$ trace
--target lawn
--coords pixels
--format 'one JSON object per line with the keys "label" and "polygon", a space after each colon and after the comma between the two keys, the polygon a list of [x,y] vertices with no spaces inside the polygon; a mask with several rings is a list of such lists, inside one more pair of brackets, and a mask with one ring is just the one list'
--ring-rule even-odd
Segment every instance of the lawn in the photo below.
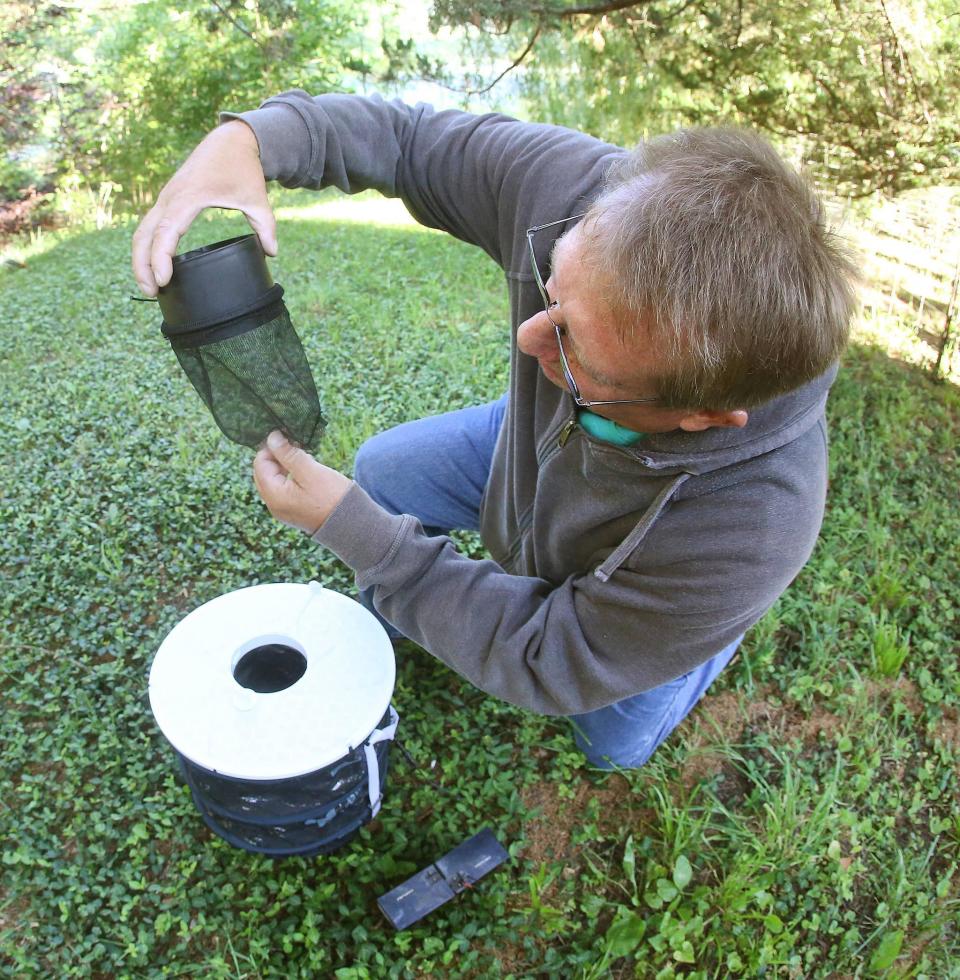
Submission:
{"label": "lawn", "polygon": [[[352,575],[330,555],[269,517],[251,486],[251,453],[221,437],[161,336],[156,306],[130,301],[129,225],[48,237],[26,250],[26,267],[0,271],[0,426],[4,478],[0,487],[0,739],[0,836],[0,974],[21,977],[487,977],[960,976],[960,621],[958,617],[960,396],[875,340],[854,343],[830,399],[831,489],[824,531],[809,566],[759,625],[705,701],[642,771],[607,775],[583,768],[563,722],[526,715],[479,693],[410,643],[399,647],[396,698],[402,739],[419,771],[396,751],[381,815],[337,855],[276,861],[232,849],[203,826],[148,707],[146,675],[161,640],[186,613],[217,594],[261,582],[309,581],[352,594]],[[359,442],[386,425],[498,397],[507,379],[507,303],[501,275],[479,251],[413,225],[379,199],[279,195],[281,256],[272,263],[315,374],[326,416],[325,461],[348,472]],[[407,932],[396,933],[379,914],[376,898],[486,825],[509,847],[511,862]],[[242,232],[242,220],[218,216],[199,219],[186,243],[196,245]],[[479,540],[463,534],[457,545],[480,556]]]}

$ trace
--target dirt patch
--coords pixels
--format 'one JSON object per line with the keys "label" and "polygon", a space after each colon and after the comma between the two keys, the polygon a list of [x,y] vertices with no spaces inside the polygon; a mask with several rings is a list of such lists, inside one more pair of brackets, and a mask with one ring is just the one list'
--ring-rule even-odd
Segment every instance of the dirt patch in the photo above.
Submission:
{"label": "dirt patch", "polygon": [[[521,790],[523,809],[528,815],[523,828],[524,843],[521,855],[536,868],[557,863],[562,864],[561,877],[541,890],[539,899],[548,904],[562,880],[577,876],[584,861],[581,847],[572,843],[573,834],[588,819],[594,819],[590,801],[596,800],[595,817],[599,830],[606,835],[622,837],[638,826],[654,819],[653,813],[639,806],[628,778],[612,772],[599,783],[585,777],[577,782],[572,797],[561,795],[559,784],[547,782],[535,783]],[[530,977],[530,954],[521,943],[501,943],[491,954],[499,962],[502,973]],[[530,912],[529,898],[520,895],[508,903],[512,911],[525,914]],[[549,940],[541,935],[535,940],[542,953]],[[469,980],[481,974],[467,973],[464,980]]]}
{"label": "dirt patch", "polygon": [[735,777],[736,771],[729,759],[729,747],[737,745],[751,732],[762,731],[773,734],[781,741],[799,740],[804,746],[812,745],[823,736],[830,738],[842,727],[843,718],[818,706],[808,715],[793,705],[778,703],[772,688],[760,690],[758,698],[748,701],[736,692],[726,691],[704,698],[678,730],[688,751],[681,774],[682,785],[689,789],[699,782],[721,773],[726,777]]}
{"label": "dirt patch", "polygon": [[66,777],[66,768],[64,763],[59,760],[42,760],[26,763],[24,766],[24,773],[32,776],[49,775],[52,783],[61,783]]}
{"label": "dirt patch", "polygon": [[745,708],[736,692],[725,691],[718,694],[706,696],[682,724],[678,731],[688,751],[681,775],[682,784],[689,789],[698,782],[708,779],[729,768],[723,746],[738,742],[749,718]]}
{"label": "dirt patch", "polygon": [[613,773],[600,785],[585,780],[579,783],[572,798],[561,797],[556,784],[544,782],[532,784],[520,793],[526,811],[536,811],[524,827],[525,842],[522,855],[536,865],[562,860],[566,866],[578,862],[577,850],[570,842],[573,831],[583,824],[587,806],[593,798],[598,801],[598,826],[603,832],[619,833],[626,827],[632,827],[644,811],[635,804],[630,784],[624,776]]}
{"label": "dirt patch", "polygon": [[[490,962],[498,962],[501,976],[530,976],[530,958],[520,943],[516,942],[502,942],[494,949],[486,947],[481,951],[488,957]],[[462,975],[464,980],[477,980],[481,977],[490,976],[487,971],[472,970]],[[436,974],[417,974],[428,980],[435,980]]]}
{"label": "dirt patch", "polygon": [[[736,779],[736,769],[729,763],[727,747],[736,745],[760,731],[775,735],[780,742],[799,741],[807,749],[822,739],[831,740],[842,730],[847,721],[841,716],[817,705],[808,713],[793,703],[782,703],[775,689],[769,686],[759,690],[756,697],[749,701],[735,691],[726,691],[705,697],[678,730],[688,751],[681,775],[682,782],[687,789],[720,773]],[[899,701],[916,717],[922,713],[924,706],[915,684],[904,677],[864,680],[864,689],[870,701],[886,708]],[[937,736],[953,746],[960,746],[960,720],[955,710],[949,709],[938,725]]]}
{"label": "dirt patch", "polygon": [[946,707],[942,718],[938,722],[934,731],[934,737],[950,747],[955,751],[960,751],[960,713],[954,707]]}
{"label": "dirt patch", "polygon": [[799,740],[804,746],[813,745],[822,735],[829,738],[835,735],[844,725],[842,717],[816,706],[808,716],[794,706],[772,703],[766,699],[762,699],[749,705],[750,726],[775,734],[784,741]]}
{"label": "dirt patch", "polygon": [[[16,936],[15,944],[21,948],[28,948],[31,944],[31,937],[38,926],[38,921],[30,920],[29,914],[32,910],[30,902],[26,897],[10,896],[8,901],[8,893],[0,887],[0,934],[9,942]],[[0,959],[0,968],[4,964]]]}
{"label": "dirt patch", "polygon": [[897,677],[888,679],[876,680],[871,679],[865,682],[865,688],[871,700],[888,703],[898,700],[903,702],[912,714],[920,715],[925,707],[914,683],[905,677]]}
{"label": "dirt patch", "polygon": [[679,729],[688,752],[680,776],[684,787],[689,790],[697,783],[722,773],[731,783],[730,792],[734,792],[738,781],[738,771],[730,759],[730,746],[736,746],[758,730],[775,734],[780,741],[799,739],[804,745],[813,743],[822,732],[831,732],[840,722],[839,717],[819,708],[808,716],[796,708],[778,703],[772,688],[759,691],[760,696],[749,702],[736,692],[728,691],[704,698]]}

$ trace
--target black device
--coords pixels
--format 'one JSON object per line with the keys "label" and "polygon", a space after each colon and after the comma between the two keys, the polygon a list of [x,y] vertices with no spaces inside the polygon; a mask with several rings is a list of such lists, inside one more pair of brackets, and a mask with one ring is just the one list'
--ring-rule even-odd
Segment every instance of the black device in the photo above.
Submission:
{"label": "black device", "polygon": [[257,236],[251,234],[207,245],[174,257],[171,281],[159,290],[158,301],[163,316],[162,333],[168,339],[185,373],[207,406],[222,432],[233,441],[256,449],[273,429],[281,429],[294,444],[314,451],[326,425],[312,373],[282,297],[284,289],[273,281]]}
{"label": "black device", "polygon": [[472,887],[475,882],[507,860],[509,856],[490,829],[486,828],[456,847],[434,863],[410,878],[378,899],[378,905],[385,916],[397,930],[401,930],[415,923],[465,890]]}

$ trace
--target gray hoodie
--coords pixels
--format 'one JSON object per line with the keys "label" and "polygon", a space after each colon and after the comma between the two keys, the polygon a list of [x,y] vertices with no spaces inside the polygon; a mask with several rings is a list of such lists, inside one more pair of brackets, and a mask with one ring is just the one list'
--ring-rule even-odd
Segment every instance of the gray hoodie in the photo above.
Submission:
{"label": "gray hoodie", "polygon": [[[265,176],[290,187],[337,187],[349,193],[371,188],[402,200],[416,220],[479,246],[504,270],[511,300],[512,341],[509,404],[481,509],[481,536],[493,560],[474,560],[458,554],[448,537],[427,537],[414,517],[389,515],[355,484],[315,537],[354,570],[359,588],[374,587],[375,604],[389,622],[478,687],[511,703],[545,714],[575,714],[598,708],[681,676],[717,653],[758,620],[799,572],[812,551],[822,519],[827,477],[825,401],[836,370],[751,412],[746,428],[652,434],[628,449],[594,439],[577,425],[573,399],[544,378],[535,360],[516,350],[516,326],[543,308],[528,259],[526,228],[579,213],[599,193],[602,175],[626,150],[563,128],[523,123],[500,115],[475,115],[362,97],[291,92],[269,99],[259,110],[234,116],[250,124],[258,139]],[[554,241],[546,231],[536,243],[545,267]]]}

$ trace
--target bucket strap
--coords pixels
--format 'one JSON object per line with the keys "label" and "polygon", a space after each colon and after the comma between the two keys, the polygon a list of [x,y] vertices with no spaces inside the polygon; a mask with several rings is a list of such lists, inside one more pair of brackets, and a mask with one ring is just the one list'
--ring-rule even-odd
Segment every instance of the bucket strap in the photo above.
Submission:
{"label": "bucket strap", "polygon": [[399,721],[399,716],[394,707],[390,704],[388,724],[384,728],[374,730],[363,745],[367,764],[369,797],[371,812],[371,819],[376,816],[380,808],[382,799],[380,774],[378,758],[374,747],[377,743],[387,740],[393,740]]}

